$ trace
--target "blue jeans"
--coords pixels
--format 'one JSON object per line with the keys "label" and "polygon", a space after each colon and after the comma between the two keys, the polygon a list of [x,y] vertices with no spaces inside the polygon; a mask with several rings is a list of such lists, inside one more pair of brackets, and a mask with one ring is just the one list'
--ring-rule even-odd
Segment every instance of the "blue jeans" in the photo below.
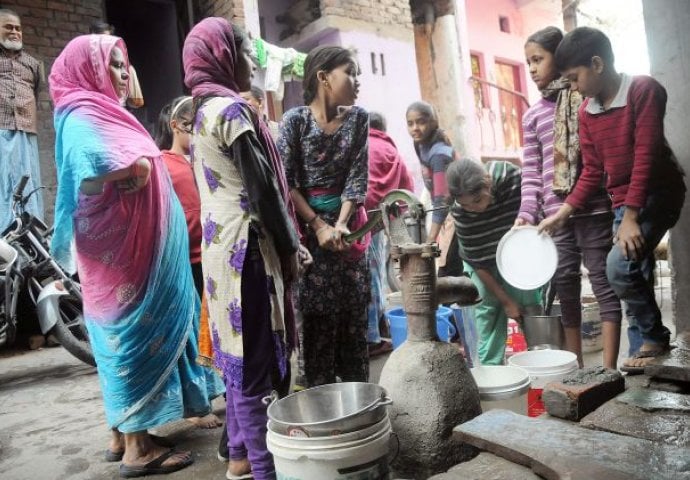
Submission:
{"label": "blue jeans", "polygon": [[[662,324],[661,315],[655,296],[653,275],[655,262],[654,250],[668,229],[672,227],[678,219],[684,198],[684,193],[672,192],[650,192],[645,207],[641,210],[638,222],[645,242],[645,250],[640,260],[627,260],[618,245],[614,244],[607,258],[607,277],[611,286],[620,299],[625,302],[626,314],[629,324],[628,336],[630,341],[630,355],[635,354],[643,343],[665,345],[670,342],[670,331]],[[613,231],[615,236],[622,221],[625,210],[625,205],[614,209]]]}

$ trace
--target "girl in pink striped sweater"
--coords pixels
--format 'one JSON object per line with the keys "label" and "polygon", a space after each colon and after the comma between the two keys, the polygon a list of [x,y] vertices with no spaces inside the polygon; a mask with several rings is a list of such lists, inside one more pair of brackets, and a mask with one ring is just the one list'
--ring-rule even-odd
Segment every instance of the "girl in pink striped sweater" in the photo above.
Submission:
{"label": "girl in pink striped sweater", "polygon": [[[577,125],[577,116],[582,97],[576,92],[570,92],[568,83],[561,78],[554,59],[554,53],[564,34],[556,27],[548,27],[530,36],[525,45],[526,60],[532,79],[540,90],[543,97],[526,112],[523,118],[524,144],[521,206],[515,225],[537,225],[544,218],[549,217],[558,211],[567,195],[575,185],[581,166]],[[560,301],[567,350],[577,354],[579,363],[582,367],[581,342],[581,281],[580,266],[582,261],[589,272],[589,278],[600,308],[604,346],[604,367],[615,369],[618,355],[621,323],[621,306],[606,277],[606,257],[612,245],[612,215],[609,199],[603,187],[589,201],[585,207],[574,214],[563,227],[551,234],[558,250],[559,262],[552,284]]]}

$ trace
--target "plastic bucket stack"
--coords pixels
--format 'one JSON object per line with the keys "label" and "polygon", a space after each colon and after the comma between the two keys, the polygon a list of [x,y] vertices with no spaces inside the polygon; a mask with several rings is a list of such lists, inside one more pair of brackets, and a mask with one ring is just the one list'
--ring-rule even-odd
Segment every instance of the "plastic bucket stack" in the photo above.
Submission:
{"label": "plastic bucket stack", "polygon": [[[404,309],[400,308],[396,308],[385,312],[389,321],[392,343],[394,349],[400,346],[407,338],[407,318]],[[456,334],[456,327],[451,323],[450,318],[452,314],[452,310],[447,307],[441,306],[436,310],[437,333],[440,340],[447,342]]]}
{"label": "plastic bucket stack", "polygon": [[506,409],[522,415],[528,415],[528,393],[531,381],[529,373],[521,368],[510,366],[479,366],[470,369],[479,391],[481,406],[483,412],[493,409]]}
{"label": "plastic bucket stack", "polygon": [[[267,435],[267,448],[273,455],[278,478],[294,480],[310,480],[314,479],[331,480],[346,478],[353,478],[364,480],[375,480],[388,478],[389,471],[388,458],[391,431],[390,418],[386,417],[378,423],[360,431],[325,437],[294,437],[277,434],[269,429]],[[347,477],[341,476],[347,473]]]}
{"label": "plastic bucket stack", "polygon": [[541,396],[545,385],[550,382],[558,381],[578,368],[577,358],[574,353],[561,350],[535,350],[515,354],[508,359],[508,365],[515,367],[519,367],[525,370],[530,375],[531,385],[528,394],[528,416],[536,417],[544,413],[544,405]]}
{"label": "plastic bucket stack", "polygon": [[275,400],[268,407],[267,448],[273,454],[277,478],[293,480],[339,480],[343,479],[374,480],[389,478],[390,472],[388,458],[392,430],[386,406],[391,403],[383,388],[374,384],[347,382],[316,387],[298,392],[280,400]]}

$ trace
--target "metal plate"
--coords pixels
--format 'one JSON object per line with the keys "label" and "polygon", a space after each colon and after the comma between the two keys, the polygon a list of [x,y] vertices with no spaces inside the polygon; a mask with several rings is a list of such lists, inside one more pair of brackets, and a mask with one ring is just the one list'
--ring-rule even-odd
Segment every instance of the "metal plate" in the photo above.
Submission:
{"label": "metal plate", "polygon": [[558,263],[558,255],[556,247],[551,237],[546,234],[539,234],[536,227],[529,226],[512,229],[503,236],[498,245],[496,259],[498,269],[503,278],[514,287],[526,290],[538,288],[549,282],[556,270]]}

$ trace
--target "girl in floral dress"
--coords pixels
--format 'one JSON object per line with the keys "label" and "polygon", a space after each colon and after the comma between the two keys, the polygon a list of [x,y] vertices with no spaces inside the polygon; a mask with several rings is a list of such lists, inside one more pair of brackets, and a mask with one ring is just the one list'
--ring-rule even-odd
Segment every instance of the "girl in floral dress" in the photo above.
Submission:
{"label": "girl in floral dress", "polygon": [[365,256],[366,242],[349,245],[342,237],[362,224],[366,217],[363,205],[367,191],[368,147],[368,115],[366,111],[353,105],[357,96],[359,67],[351,51],[340,47],[328,46],[315,48],[305,59],[304,98],[306,106],[294,108],[284,114],[278,146],[284,164],[291,195],[304,229],[306,245],[313,258],[313,263],[302,278],[299,285],[298,306],[303,316],[303,342],[306,384],[310,387],[335,382],[337,377],[344,381],[367,381],[369,371],[367,341],[367,309],[370,296],[370,284],[368,264]]}
{"label": "girl in floral dress", "polygon": [[224,373],[227,390],[227,424],[229,455],[227,478],[276,479],[272,456],[266,448],[266,406],[261,402],[288,373],[288,356],[294,337],[294,318],[289,299],[289,283],[297,270],[298,241],[282,167],[267,127],[238,93],[250,88],[251,68],[246,37],[223,18],[207,18],[196,25],[186,39],[183,51],[186,85],[191,89],[195,105],[192,150],[195,175],[201,196],[202,259],[213,351],[213,363]]}

